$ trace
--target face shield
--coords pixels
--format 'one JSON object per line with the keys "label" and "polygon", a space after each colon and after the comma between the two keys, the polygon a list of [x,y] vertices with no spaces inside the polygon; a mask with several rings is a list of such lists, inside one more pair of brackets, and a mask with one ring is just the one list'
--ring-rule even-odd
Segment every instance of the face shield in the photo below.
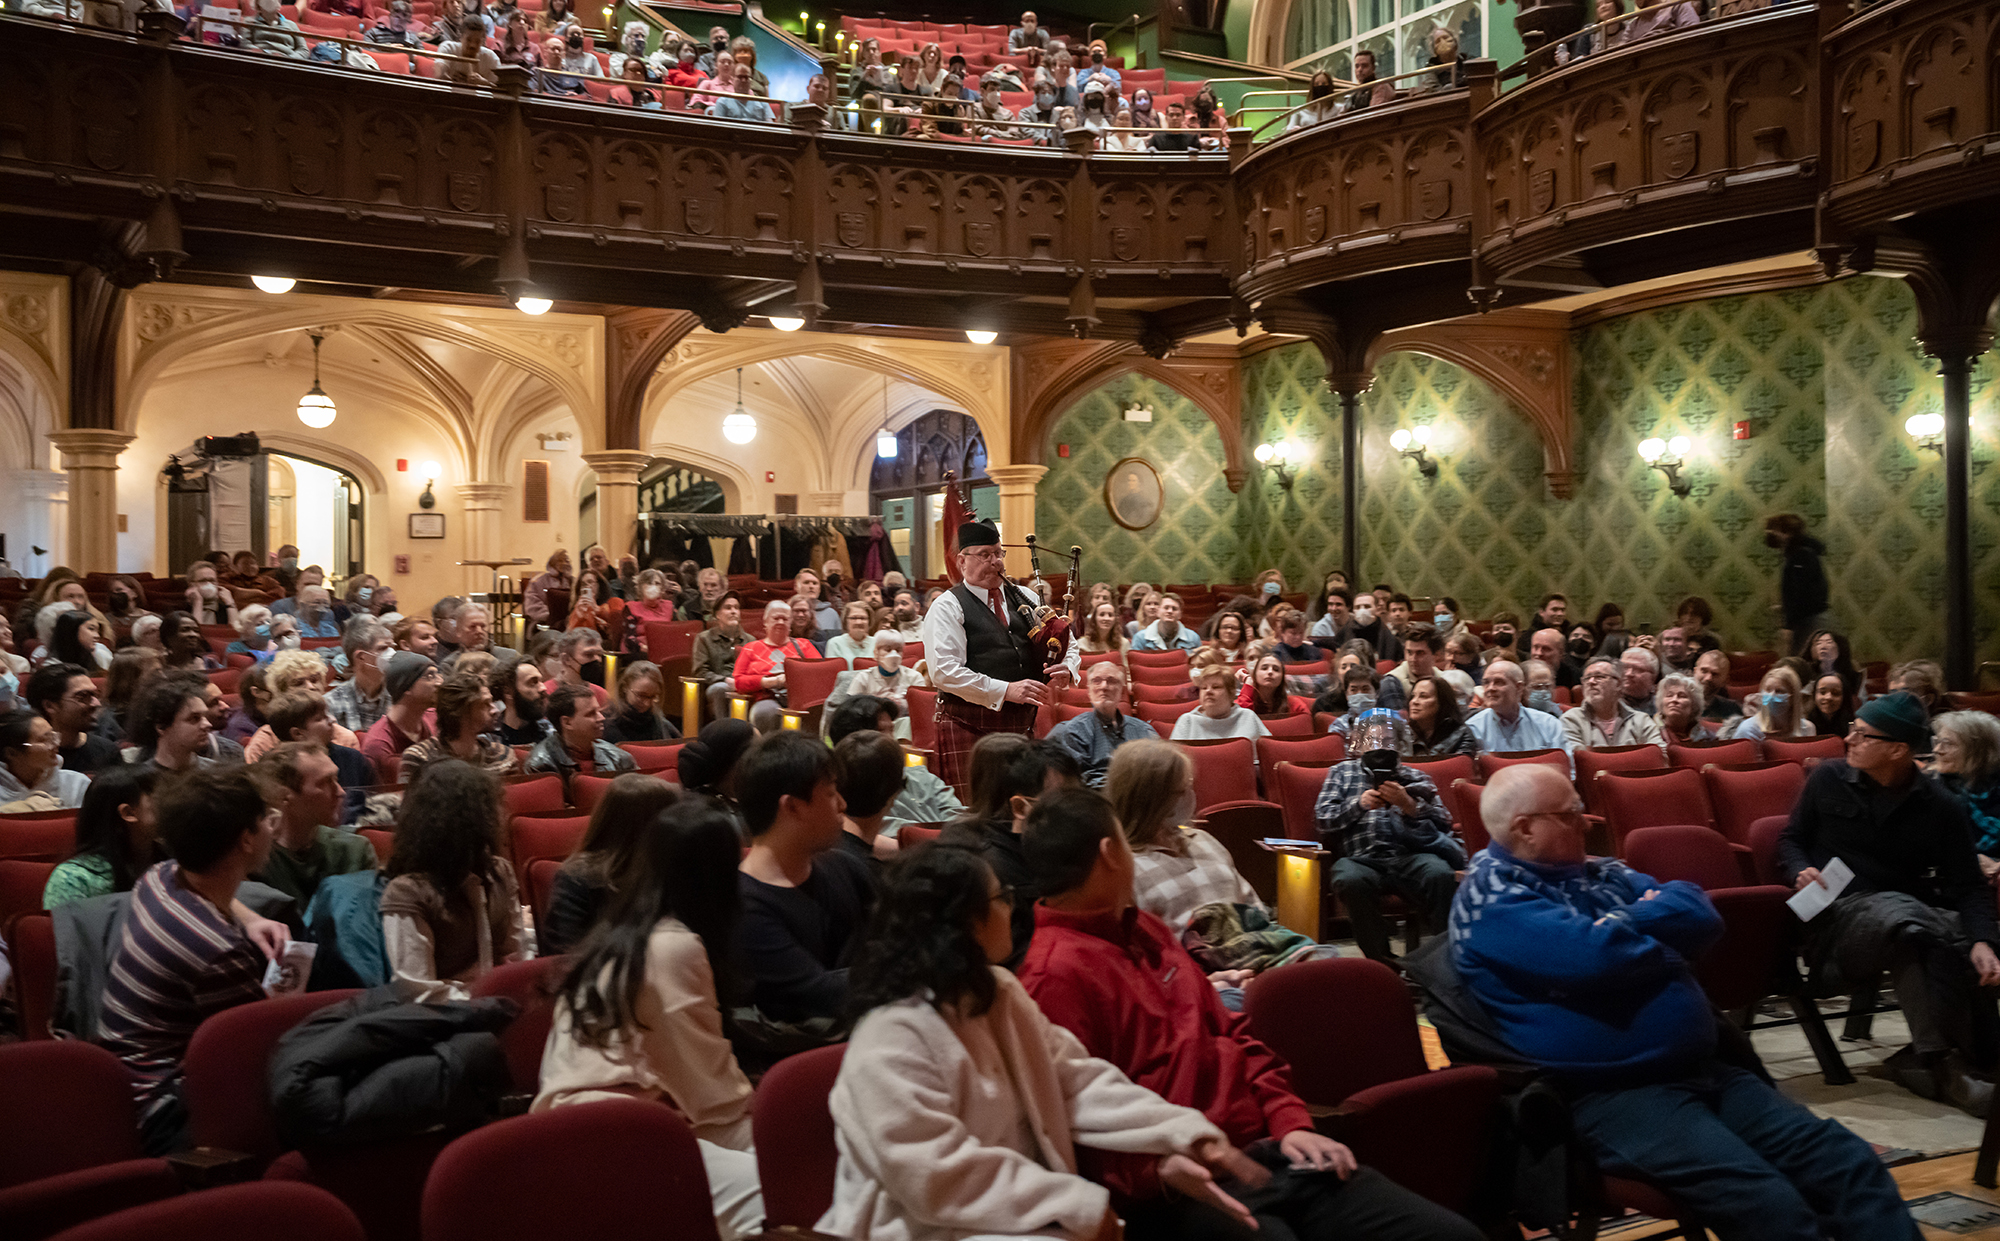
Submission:
{"label": "face shield", "polygon": [[1411,735],[1408,723],[1396,712],[1383,708],[1375,708],[1361,713],[1349,730],[1348,752],[1357,756],[1375,784],[1393,778],[1402,754],[1411,750]]}

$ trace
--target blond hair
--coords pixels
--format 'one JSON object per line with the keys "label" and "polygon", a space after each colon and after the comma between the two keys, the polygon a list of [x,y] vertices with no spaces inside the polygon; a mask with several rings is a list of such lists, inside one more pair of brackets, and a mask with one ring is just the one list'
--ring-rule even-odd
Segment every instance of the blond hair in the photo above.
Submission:
{"label": "blond hair", "polygon": [[283,650],[272,659],[266,683],[274,696],[296,688],[309,678],[318,677],[324,682],[327,667],[316,653],[304,650]]}
{"label": "blond hair", "polygon": [[1157,844],[1175,825],[1170,820],[1195,772],[1185,749],[1165,740],[1133,740],[1115,749],[1107,774],[1105,790],[1126,838],[1135,849]]}

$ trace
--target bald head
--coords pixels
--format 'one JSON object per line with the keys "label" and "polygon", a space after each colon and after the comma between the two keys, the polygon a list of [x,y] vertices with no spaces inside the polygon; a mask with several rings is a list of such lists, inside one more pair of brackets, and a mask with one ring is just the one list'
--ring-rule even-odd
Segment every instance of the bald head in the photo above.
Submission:
{"label": "bald head", "polygon": [[1531,657],[1553,667],[1561,662],[1564,646],[1563,634],[1555,628],[1545,628],[1535,632],[1531,639]]}
{"label": "bald head", "polygon": [[1568,779],[1549,764],[1517,763],[1498,770],[1488,781],[1480,799],[1480,815],[1493,841],[1520,860],[1551,865],[1579,864],[1585,859],[1585,824],[1578,795]]}

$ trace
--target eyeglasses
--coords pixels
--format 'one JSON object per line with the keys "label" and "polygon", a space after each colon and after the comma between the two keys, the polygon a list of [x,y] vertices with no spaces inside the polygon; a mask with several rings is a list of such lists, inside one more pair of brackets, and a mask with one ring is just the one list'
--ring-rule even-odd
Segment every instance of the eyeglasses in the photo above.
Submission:
{"label": "eyeglasses", "polygon": [[1585,675],[1582,679],[1585,683],[1594,682],[1606,682],[1621,679],[1615,674],[1599,672]]}
{"label": "eyeglasses", "polygon": [[1004,559],[1004,552],[997,550],[979,550],[962,553],[972,559],[977,560],[998,562]]}
{"label": "eyeglasses", "polygon": [[1016,904],[1016,893],[1014,887],[1003,884],[989,895],[989,903],[999,903],[1004,904],[1011,908]]}
{"label": "eyeglasses", "polygon": [[1887,743],[1894,743],[1894,739],[1882,734],[1866,731],[1857,723],[1851,727],[1848,735],[1851,739],[1882,742]]}

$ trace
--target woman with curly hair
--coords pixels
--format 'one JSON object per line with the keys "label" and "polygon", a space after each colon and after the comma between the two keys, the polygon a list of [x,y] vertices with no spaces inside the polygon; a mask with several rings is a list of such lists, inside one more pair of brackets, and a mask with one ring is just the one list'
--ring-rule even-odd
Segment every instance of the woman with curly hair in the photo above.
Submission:
{"label": "woman with curly hair", "polygon": [[388,879],[380,901],[386,951],[393,985],[407,1002],[469,999],[472,985],[497,965],[523,959],[523,916],[515,874],[499,845],[503,802],[499,779],[463,760],[447,759],[431,764],[404,794],[397,816],[393,850],[381,873]]}
{"label": "woman with curly hair", "polygon": [[[738,838],[730,818],[706,799],[690,799],[637,819],[629,840],[631,859],[623,884],[588,937],[572,950],[573,962],[556,997],[554,1025],[545,1049],[534,1111],[619,1097],[650,1099],[671,1106],[689,1122],[702,1154],[719,1234],[728,1241],[758,1233],[764,1216],[750,1120],[751,1084],[738,1064],[727,1036],[725,1010],[736,998],[733,946],[741,912],[736,877]],[[617,785],[653,778],[628,774]]]}
{"label": "woman with curly hair", "polygon": [[1106,1189],[1078,1175],[1075,1145],[1162,1156],[1161,1176],[1177,1187],[1202,1173],[1189,1157],[1228,1148],[1225,1136],[1199,1113],[1167,1103],[1087,1052],[1073,1035],[1048,1020],[1013,975],[995,965],[1012,954],[1010,915],[1015,898],[976,852],[932,846],[898,858],[885,871],[871,921],[850,972],[850,1007],[859,1016],[829,1100],[840,1149],[833,1204],[815,1226],[818,1231],[868,1241],[945,1241],[949,1238],[1048,1235],[1112,1241],[1122,1230]]}

